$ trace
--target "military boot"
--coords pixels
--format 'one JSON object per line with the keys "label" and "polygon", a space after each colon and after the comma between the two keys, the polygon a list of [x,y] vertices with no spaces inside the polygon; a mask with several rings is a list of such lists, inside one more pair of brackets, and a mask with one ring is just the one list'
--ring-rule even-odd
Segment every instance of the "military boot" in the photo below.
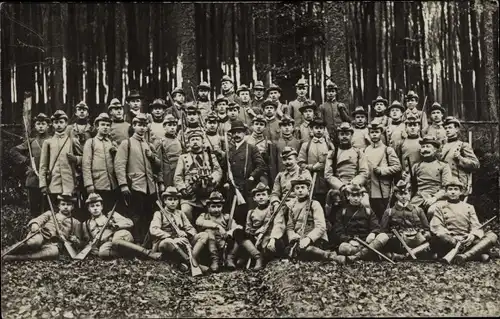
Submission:
{"label": "military boot", "polygon": [[192,254],[193,262],[195,266],[199,265],[201,269],[201,266],[198,261],[199,260],[199,256],[201,253],[203,249],[206,242],[204,241],[198,240],[195,244],[192,249]]}
{"label": "military boot", "polygon": [[262,269],[263,265],[263,258],[261,255],[259,251],[250,240],[244,240],[241,244],[247,251],[250,255],[252,259],[256,261],[255,265],[253,269],[258,271]]}
{"label": "military boot", "polygon": [[226,260],[226,267],[231,270],[237,269],[236,268],[235,261],[234,259],[236,254],[239,247],[238,243],[236,242],[234,242],[234,244],[230,251],[227,255]]}
{"label": "military boot", "polygon": [[305,252],[306,252],[312,257],[316,257],[322,259],[329,259],[330,255],[330,253],[323,250],[317,247],[311,245],[307,247],[306,246]]}
{"label": "military boot", "polygon": [[150,250],[146,249],[139,245],[123,240],[113,240],[112,243],[112,247],[117,250],[122,252],[125,254],[131,254],[134,256],[140,256],[154,260],[160,260],[163,254],[159,252],[153,252]]}
{"label": "military boot", "polygon": [[218,272],[219,268],[219,256],[218,251],[215,240],[209,240],[208,242],[208,246],[212,262],[211,263],[210,268],[212,271],[213,272]]}
{"label": "military boot", "polygon": [[[363,247],[359,252],[352,256],[349,256],[352,261],[360,259],[364,260],[365,259],[369,258],[371,254],[376,254],[372,252],[372,251],[365,247]],[[383,249],[384,244],[376,238],[368,245],[372,248],[378,251],[380,251],[382,247]]]}
{"label": "military boot", "polygon": [[335,262],[339,264],[346,264],[347,260],[346,256],[340,255],[339,255],[334,251],[329,253],[327,259]]}
{"label": "military boot", "polygon": [[185,253],[183,249],[176,245],[174,245],[174,250],[181,259],[181,262],[188,263],[189,263],[189,256]]}
{"label": "military boot", "polygon": [[480,257],[481,253],[486,252],[496,243],[497,237],[493,232],[486,234],[480,241],[465,252],[456,256],[455,259],[457,263],[462,264],[466,261],[475,259]]}

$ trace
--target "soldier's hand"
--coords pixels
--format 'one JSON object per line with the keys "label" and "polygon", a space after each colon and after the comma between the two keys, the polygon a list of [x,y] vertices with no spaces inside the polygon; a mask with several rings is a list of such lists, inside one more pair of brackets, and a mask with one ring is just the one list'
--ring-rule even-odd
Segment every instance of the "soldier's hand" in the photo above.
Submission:
{"label": "soldier's hand", "polygon": [[74,155],[70,153],[67,153],[67,158],[69,163],[74,164],[78,163],[77,162],[77,157]]}
{"label": "soldier's hand", "polygon": [[154,158],[153,152],[149,149],[145,149],[145,154],[147,158],[151,160],[152,159]]}
{"label": "soldier's hand", "polygon": [[312,240],[308,237],[304,237],[306,238],[302,238],[299,242],[299,245],[300,249],[304,249],[310,245],[311,241]]}
{"label": "soldier's hand", "polygon": [[458,149],[455,149],[453,156],[453,158],[457,160],[459,159],[461,155],[460,153],[460,149],[456,148]]}
{"label": "soldier's hand", "polygon": [[468,248],[473,242],[475,238],[476,237],[472,234],[469,234],[462,242],[462,243],[464,247],[464,248]]}
{"label": "soldier's hand", "polygon": [[157,184],[159,185],[159,190],[162,194],[165,190],[165,185],[162,183]]}
{"label": "soldier's hand", "polygon": [[187,233],[185,231],[181,230],[179,230],[179,232],[178,236],[182,238],[183,238],[187,237]]}
{"label": "soldier's hand", "polygon": [[403,180],[407,181],[409,177],[410,177],[408,172],[404,171],[402,174],[402,180]]}
{"label": "soldier's hand", "polygon": [[424,199],[424,205],[428,207],[429,207],[434,204],[437,200],[438,199],[434,197],[430,197],[426,199]]}
{"label": "soldier's hand", "polygon": [[114,157],[116,155],[117,151],[116,146],[115,148],[114,146],[110,148],[109,151],[111,155],[112,156]]}
{"label": "soldier's hand", "polygon": [[266,247],[269,251],[274,252],[276,251],[275,243],[275,239],[273,238],[271,238],[268,243],[267,247]]}
{"label": "soldier's hand", "polygon": [[192,177],[191,178],[193,183],[195,183],[199,180],[199,176],[197,175],[192,175]]}
{"label": "soldier's hand", "polygon": [[318,162],[316,163],[312,166],[312,170],[315,171],[319,171],[321,168],[321,164],[322,163]]}
{"label": "soldier's hand", "polygon": [[223,236],[227,233],[226,232],[225,228],[220,225],[217,226],[217,227],[220,234]]}
{"label": "soldier's hand", "polygon": [[80,240],[75,235],[71,235],[73,236],[70,236],[69,241],[74,244],[78,246],[80,245]]}
{"label": "soldier's hand", "polygon": [[184,189],[179,190],[179,192],[182,198],[187,198],[189,196],[186,188],[182,188]]}
{"label": "soldier's hand", "polygon": [[121,193],[125,196],[130,196],[131,194],[130,190],[127,185],[124,185],[120,187]]}
{"label": "soldier's hand", "polygon": [[380,176],[381,174],[381,172],[380,167],[375,167],[373,170],[373,171],[376,176]]}
{"label": "soldier's hand", "polygon": [[94,186],[88,186],[86,187],[87,193],[88,194],[95,193],[95,190]]}
{"label": "soldier's hand", "polygon": [[42,195],[45,195],[43,196],[47,195],[47,187],[41,187],[40,192],[41,190]]}
{"label": "soldier's hand", "polygon": [[375,238],[377,236],[373,233],[371,233],[367,236],[366,241],[367,243],[371,243]]}
{"label": "soldier's hand", "polygon": [[31,230],[29,230],[33,233],[39,230],[39,225],[37,223],[33,223],[31,226]]}
{"label": "soldier's hand", "polygon": [[229,189],[230,187],[229,183],[224,183],[223,187],[226,189]]}
{"label": "soldier's hand", "polygon": [[255,180],[253,176],[251,176],[247,179],[250,181],[254,181]]}
{"label": "soldier's hand", "polygon": [[274,202],[272,205],[274,213],[275,211],[276,213],[276,209],[277,210],[279,206],[279,202]]}

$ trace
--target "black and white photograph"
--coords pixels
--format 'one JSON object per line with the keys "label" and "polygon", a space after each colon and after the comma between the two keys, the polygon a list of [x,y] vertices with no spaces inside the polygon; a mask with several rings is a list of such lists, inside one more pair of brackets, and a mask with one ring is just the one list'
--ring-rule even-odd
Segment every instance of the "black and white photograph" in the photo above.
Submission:
{"label": "black and white photograph", "polygon": [[198,318],[355,317],[500,317],[500,109],[499,4],[497,0],[462,1],[293,1],[141,2],[0,2],[0,158],[1,318]]}

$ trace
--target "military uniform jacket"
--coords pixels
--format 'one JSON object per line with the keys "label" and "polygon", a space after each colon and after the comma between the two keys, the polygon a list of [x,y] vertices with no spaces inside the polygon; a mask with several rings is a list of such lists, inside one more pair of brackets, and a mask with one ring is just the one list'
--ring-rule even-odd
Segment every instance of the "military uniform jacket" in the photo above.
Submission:
{"label": "military uniform jacket", "polygon": [[[389,125],[392,120],[387,116],[385,115],[381,115],[383,116],[374,116],[371,122],[382,126],[383,126],[385,130]],[[382,137],[382,141],[385,145],[389,145],[389,141],[387,141],[386,134],[382,133],[381,135]]]}
{"label": "military uniform jacket", "polygon": [[[306,237],[310,238],[312,243],[314,243],[321,239],[328,242],[328,237],[326,233],[326,224],[323,209],[318,201],[312,200],[313,201],[306,200],[300,203],[296,198],[294,202],[288,210],[288,218],[286,226],[287,236],[289,241],[293,241],[295,239],[301,239]],[[302,227],[304,227],[303,233],[301,233]],[[310,204],[310,209],[307,208]],[[303,226],[305,221],[305,227]]]}
{"label": "military uniform jacket", "polygon": [[258,149],[253,145],[249,144],[244,140],[237,149],[234,143],[229,143],[229,149],[227,153],[231,167],[231,171],[237,188],[242,191],[249,192],[254,185],[248,185],[248,179],[251,175],[254,179],[254,183],[258,183],[260,177],[265,173],[266,167],[265,163]]}
{"label": "military uniform jacket", "polygon": [[255,114],[255,112],[252,108],[250,102],[245,104],[240,104],[239,112],[238,115],[238,119],[240,120],[249,127],[251,126],[253,117],[251,113],[254,112]]}
{"label": "military uniform jacket", "polygon": [[116,143],[111,141],[106,137],[104,138],[97,136],[86,141],[83,152],[82,163],[82,168],[84,187],[92,186],[97,190],[114,190],[119,186],[115,175],[113,156],[110,151],[112,148],[116,148]]}
{"label": "military uniform jacket", "polygon": [[220,136],[224,136],[230,129],[231,127],[231,123],[228,117],[227,116],[224,118],[218,118],[219,123],[218,126],[217,131]]}
{"label": "military uniform jacket", "polygon": [[[278,161],[280,157],[280,154],[275,144],[264,135],[257,135],[253,133],[246,138],[246,142],[251,145],[254,145],[258,150],[260,152],[266,166],[265,170],[267,178],[271,181],[273,181],[279,172],[278,165]],[[268,184],[268,181],[263,180],[264,184]]]}
{"label": "military uniform jacket", "polygon": [[264,131],[264,135],[274,143],[279,140],[280,134],[279,120],[278,120],[276,116],[272,118],[271,119],[267,118],[266,117],[267,123]]}
{"label": "military uniform jacket", "polygon": [[[252,236],[256,236],[263,232],[262,226],[263,228],[269,221],[272,215],[271,211],[271,207],[269,204],[266,208],[262,209],[257,207],[249,211],[247,215],[245,231]],[[269,227],[268,232],[273,229]]]}
{"label": "military uniform jacket", "polygon": [[200,117],[204,120],[205,120],[208,114],[208,113],[212,111],[212,103],[209,101],[201,101],[199,100],[195,102],[194,101],[192,102],[186,103],[186,108],[189,106],[194,105],[200,115]]}
{"label": "military uniform jacket", "polygon": [[477,217],[474,206],[464,202],[452,203],[448,201],[438,201],[436,204],[431,206],[429,210],[434,212],[433,218],[430,222],[430,229],[433,234],[438,236],[445,234],[457,237],[461,240],[465,238],[470,232],[480,239],[484,236],[484,231],[480,229],[480,224]]}
{"label": "military uniform jacket", "polygon": [[297,139],[299,139],[301,143],[304,143],[310,141],[313,136],[313,134],[311,129],[309,126],[309,122],[302,121],[302,123],[298,126],[296,127],[296,131],[295,129]]}
{"label": "military uniform jacket", "polygon": [[[401,171],[401,165],[394,149],[391,147],[385,146],[380,142],[376,145],[372,144],[365,149],[365,156],[367,160],[369,176],[369,198],[383,198],[387,199],[389,198],[392,180],[395,174]],[[373,172],[376,167],[380,168],[381,172],[381,176],[378,176]]]}
{"label": "military uniform jacket", "polygon": [[155,250],[161,241],[167,238],[179,238],[174,228],[170,222],[169,223],[169,218],[174,220],[174,222],[177,228],[185,232],[190,238],[194,237],[197,233],[196,229],[192,225],[189,220],[184,213],[180,210],[175,210],[175,212],[167,212],[169,217],[165,216],[165,213],[161,211],[157,211],[155,212],[151,221],[149,230],[151,235],[153,238],[153,246]]}
{"label": "military uniform jacket", "polygon": [[406,126],[404,122],[402,122],[396,125],[391,123],[388,127],[387,130],[387,139],[389,140],[389,144],[385,144],[394,148],[404,140],[407,136],[406,130]]}
{"label": "military uniform jacket", "polygon": [[367,127],[361,128],[353,127],[354,132],[353,133],[351,141],[353,147],[355,147],[361,150],[364,150],[371,142],[369,135],[368,129]]}
{"label": "military uniform jacket", "polygon": [[423,160],[417,164],[413,164],[413,175],[415,176],[418,189],[415,196],[411,199],[411,203],[419,207],[423,203],[423,199],[433,197],[440,199],[445,195],[444,185],[451,179],[451,171],[448,164],[437,160],[427,161]]}
{"label": "military uniform jacket", "polygon": [[426,131],[422,130],[422,132],[426,132],[422,136],[430,135],[435,137],[441,144],[441,146],[445,144],[447,140],[446,132],[444,128],[443,122],[439,123],[433,123],[429,125]]}
{"label": "military uniform jacket", "polygon": [[338,190],[344,185],[351,183],[353,184],[364,185],[368,177],[368,166],[366,161],[366,157],[362,151],[356,148],[352,147],[348,149],[343,149],[339,148],[337,154],[335,154],[335,150],[329,151],[325,164],[325,168],[324,172],[326,181],[330,184],[333,189]]}
{"label": "military uniform jacket", "polygon": [[[453,177],[459,179],[467,189],[466,195],[470,194],[472,190],[470,188],[472,176],[471,172],[480,168],[480,164],[470,144],[457,140],[455,141],[444,144],[441,151],[441,161],[448,163]],[[457,159],[454,156],[456,150],[460,151],[460,155]]]}
{"label": "military uniform jacket", "polygon": [[[71,216],[67,216],[59,212],[58,211],[55,215],[62,236],[63,236],[67,239],[73,235],[80,239],[82,238],[81,227],[81,223],[76,219]],[[54,240],[57,235],[56,228],[52,215],[51,211],[46,211],[37,217],[31,220],[28,224],[28,228],[31,228],[31,225],[36,223],[39,227],[43,229],[42,234],[45,240]]]}
{"label": "military uniform jacket", "polygon": [[421,147],[418,137],[408,137],[402,140],[399,144],[395,146],[395,150],[398,157],[401,163],[402,167],[402,171],[409,172],[409,166],[408,168],[407,158],[409,158],[411,166],[412,165],[421,161],[420,149]]}
{"label": "military uniform jacket", "polygon": [[334,133],[337,127],[343,122],[350,122],[351,120],[347,113],[347,109],[344,103],[336,101],[330,102],[332,101],[327,101],[319,106],[318,110],[319,114],[327,124],[327,130],[331,136],[335,136]]}
{"label": "military uniform jacket", "polygon": [[429,223],[426,216],[424,212],[421,208],[408,203],[406,207],[401,206],[398,202],[391,208],[387,209],[384,213],[380,223],[381,229],[385,232],[390,232],[391,228],[400,231],[411,229],[429,230]]}
{"label": "military uniform jacket", "polygon": [[118,150],[114,160],[116,174],[119,186],[128,185],[131,190],[147,194],[152,194],[156,193],[154,174],[153,170],[158,168],[160,166],[160,162],[156,154],[153,161],[149,160],[145,153],[147,149],[151,150],[155,155],[153,146],[146,142],[144,138],[135,134],[130,138],[123,141],[118,148]]}
{"label": "military uniform jacket", "polygon": [[228,98],[228,101],[229,103],[234,102],[238,104],[240,103],[239,98],[235,93],[234,90],[234,88],[233,88],[226,92],[222,92],[222,93],[227,100]]}
{"label": "military uniform jacket", "polygon": [[160,174],[158,174],[158,182],[162,183],[166,186],[173,186],[173,182],[175,171],[177,164],[178,160],[182,153],[182,147],[180,142],[177,138],[169,136],[164,136],[161,140],[159,144],[156,149],[156,152],[159,157],[160,161]]}
{"label": "military uniform jacket", "polygon": [[265,100],[265,98],[258,99],[254,98],[251,102],[252,107],[255,113],[258,114],[262,114],[262,105]]}
{"label": "military uniform jacket", "polygon": [[357,206],[348,205],[337,212],[334,230],[336,237],[342,242],[350,240],[356,236],[362,238],[366,238],[371,233],[379,234],[381,231],[377,216],[375,214],[372,210],[361,205]]}
{"label": "military uniform jacket", "polygon": [[[103,232],[103,234],[100,240],[101,244],[108,241],[112,240],[114,233],[119,230],[125,229],[129,229],[133,227],[133,223],[131,219],[125,217],[117,212],[114,212],[109,224]],[[84,222],[82,226],[83,239],[87,242],[92,241],[99,233],[105,225],[107,220],[107,215],[102,214],[95,218],[93,217]]]}
{"label": "military uniform jacket", "polygon": [[84,145],[85,141],[91,138],[94,134],[94,129],[91,124],[87,123],[86,125],[79,125],[76,123],[71,124],[73,125],[68,125],[66,129],[68,134],[73,138],[79,139],[78,140],[80,144],[80,145]]}
{"label": "military uniform jacket", "polygon": [[[309,165],[313,165],[317,163],[321,164],[319,169],[317,172],[317,176],[314,191],[315,194],[326,194],[328,191],[328,186],[324,176],[324,171],[326,158],[329,151],[335,147],[332,144],[326,141],[324,137],[320,138],[314,137],[308,142],[302,144],[299,154],[298,158],[298,162],[301,167],[304,168]],[[315,173],[311,171],[311,176]]]}
{"label": "military uniform jacket", "polygon": [[[73,193],[77,185],[77,177],[76,166],[81,165],[82,153],[82,147],[77,138],[72,138],[65,132],[61,134],[56,132],[53,137],[47,139],[43,142],[40,163],[40,177],[39,184],[40,188],[44,187],[48,187],[48,193],[56,194],[67,193]],[[77,163],[74,165],[69,163],[66,153],[71,153],[77,157]]]}
{"label": "military uniform jacket", "polygon": [[[282,150],[287,146],[294,148],[297,152],[299,152],[301,144],[301,142],[296,138],[292,135],[288,136],[283,136],[283,134],[281,134],[281,136],[279,140],[275,143],[277,150],[277,154],[281,154]],[[285,168],[282,161],[281,156],[278,156],[277,161],[278,159],[278,172],[284,170]]]}
{"label": "military uniform jacket", "polygon": [[299,98],[299,97],[295,100],[290,102],[287,108],[287,112],[290,117],[295,120],[296,125],[300,125],[302,122],[303,118],[302,114],[299,109],[303,106],[303,105],[306,100],[306,98]]}
{"label": "military uniform jacket", "polygon": [[[201,231],[210,230],[214,232],[215,238],[217,242],[222,242],[223,239],[218,229],[218,225],[222,226],[227,232],[227,226],[229,222],[229,214],[222,214],[217,217],[210,214],[207,212],[201,214],[196,220],[196,225]],[[237,224],[235,220],[232,220],[230,232],[237,228]]]}
{"label": "military uniform jacket", "polygon": [[[32,167],[31,162],[28,158],[29,156],[28,141],[24,141],[23,143],[12,148],[11,152],[13,160],[16,164],[25,164],[28,160],[27,168],[25,186],[32,188],[39,188],[39,179]],[[45,140],[51,137],[47,135],[42,136],[38,136],[34,138],[30,138],[29,141],[34,161],[37,171],[39,171],[40,165],[40,161],[42,146]]]}
{"label": "military uniform jacket", "polygon": [[128,122],[124,121],[120,122],[112,122],[109,136],[110,136],[111,140],[115,141],[118,145],[120,145],[122,141],[129,138],[130,136],[129,132],[131,128],[131,126]]}
{"label": "military uniform jacket", "polygon": [[163,118],[161,118],[159,122],[154,120],[154,116],[153,118],[152,116],[153,120],[150,124],[150,136],[151,136],[150,140],[153,144],[157,140],[159,140],[164,136],[165,132],[163,125]]}

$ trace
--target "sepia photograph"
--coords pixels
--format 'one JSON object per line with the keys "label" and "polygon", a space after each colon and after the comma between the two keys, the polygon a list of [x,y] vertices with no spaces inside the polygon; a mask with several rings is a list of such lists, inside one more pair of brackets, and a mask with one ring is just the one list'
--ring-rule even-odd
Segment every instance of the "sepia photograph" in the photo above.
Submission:
{"label": "sepia photograph", "polygon": [[500,317],[500,109],[499,4],[497,0],[448,1],[292,1],[142,2],[0,2],[0,158],[1,318],[223,318],[338,317]]}

